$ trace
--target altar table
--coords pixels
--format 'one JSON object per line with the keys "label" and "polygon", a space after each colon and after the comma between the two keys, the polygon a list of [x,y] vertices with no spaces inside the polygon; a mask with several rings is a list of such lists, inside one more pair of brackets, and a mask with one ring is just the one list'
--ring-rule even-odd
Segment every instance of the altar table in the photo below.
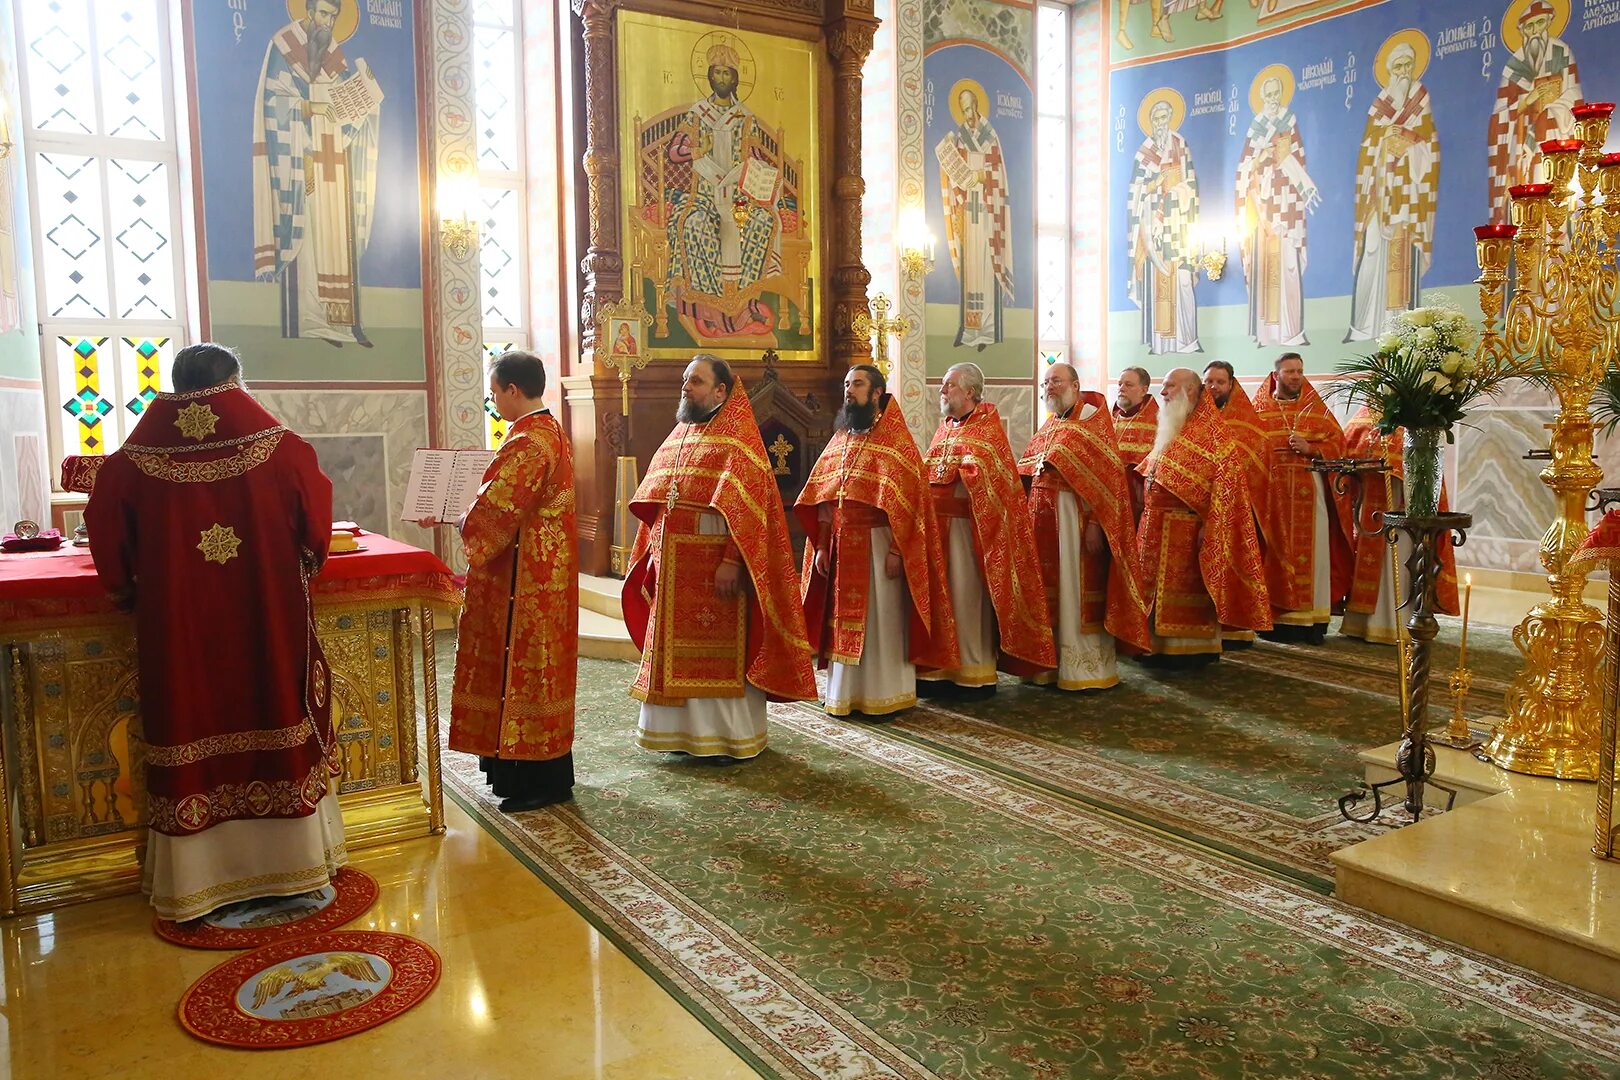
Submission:
{"label": "altar table", "polygon": [[[35,911],[140,890],[140,852],[145,842],[143,761],[133,618],[118,612],[104,597],[88,549],[65,546],[57,552],[0,555],[0,857],[0,916]],[[334,719],[343,760],[339,796],[351,850],[444,832],[432,605],[460,603],[460,593],[447,567],[431,553],[368,532],[360,538],[367,550],[332,556],[313,583],[317,630],[332,671]],[[418,732],[416,657],[420,656],[426,731]],[[206,643],[172,644],[206,654]],[[201,664],[196,678],[214,677]]]}

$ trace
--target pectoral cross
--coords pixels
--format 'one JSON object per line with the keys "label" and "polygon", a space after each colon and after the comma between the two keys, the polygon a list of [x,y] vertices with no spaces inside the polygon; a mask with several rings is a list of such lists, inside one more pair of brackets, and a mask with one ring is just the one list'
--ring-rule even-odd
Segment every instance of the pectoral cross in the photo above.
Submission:
{"label": "pectoral cross", "polygon": [[678,502],[678,483],[672,482],[668,491],[666,501],[666,507],[668,511],[674,511]]}
{"label": "pectoral cross", "polygon": [[857,335],[867,336],[872,339],[876,366],[887,378],[891,367],[888,354],[888,337],[905,335],[916,329],[916,320],[906,316],[888,317],[893,302],[882,292],[875,294],[870,304],[870,311],[857,312],[852,319],[852,328]]}

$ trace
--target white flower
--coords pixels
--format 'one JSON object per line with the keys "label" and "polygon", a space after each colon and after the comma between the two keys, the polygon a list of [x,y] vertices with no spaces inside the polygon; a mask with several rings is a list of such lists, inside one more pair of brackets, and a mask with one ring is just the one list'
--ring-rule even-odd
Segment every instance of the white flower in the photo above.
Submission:
{"label": "white flower", "polygon": [[1451,381],[1443,372],[1434,371],[1427,374],[1426,381],[1432,390],[1437,393],[1448,395],[1453,391]]}
{"label": "white flower", "polygon": [[1449,376],[1456,376],[1461,369],[1464,358],[1460,352],[1451,351],[1444,354],[1440,360],[1440,371]]}
{"label": "white flower", "polygon": [[1400,337],[1393,332],[1389,332],[1382,335],[1377,341],[1377,347],[1380,352],[1394,352],[1401,344]]}
{"label": "white flower", "polygon": [[1415,334],[1415,340],[1420,347],[1428,348],[1437,344],[1440,339],[1439,333],[1431,327],[1425,326]]}
{"label": "white flower", "polygon": [[1436,312],[1434,308],[1426,307],[1420,307],[1412,310],[1404,316],[1405,322],[1414,327],[1429,327],[1435,324],[1436,318]]}

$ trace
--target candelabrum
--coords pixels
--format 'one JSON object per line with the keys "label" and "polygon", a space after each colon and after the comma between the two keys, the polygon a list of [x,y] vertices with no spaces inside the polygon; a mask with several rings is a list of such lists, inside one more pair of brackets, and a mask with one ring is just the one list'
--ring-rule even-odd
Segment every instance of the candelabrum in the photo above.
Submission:
{"label": "candelabrum", "polygon": [[[1475,230],[1484,331],[1479,349],[1481,362],[1510,366],[1547,384],[1558,397],[1558,410],[1550,429],[1550,460],[1539,476],[1557,497],[1558,514],[1541,541],[1540,560],[1547,573],[1552,597],[1535,605],[1513,632],[1525,664],[1505,695],[1505,716],[1485,745],[1484,754],[1498,766],[1517,772],[1568,779],[1594,779],[1598,762],[1602,614],[1582,600],[1587,571],[1570,560],[1589,532],[1584,503],[1603,475],[1592,459],[1593,426],[1588,406],[1620,339],[1616,234],[1620,231],[1620,156],[1602,153],[1614,104],[1579,104],[1574,110],[1579,137],[1541,143],[1542,182],[1511,187],[1511,225],[1483,226]],[[1510,261],[1514,276],[1511,297],[1507,287]]]}
{"label": "candelabrum", "polygon": [[876,365],[887,379],[891,367],[888,350],[888,339],[891,335],[900,336],[912,331],[916,325],[915,320],[907,316],[889,316],[893,302],[881,291],[872,298],[869,312],[858,312],[851,322],[857,335],[871,335]]}

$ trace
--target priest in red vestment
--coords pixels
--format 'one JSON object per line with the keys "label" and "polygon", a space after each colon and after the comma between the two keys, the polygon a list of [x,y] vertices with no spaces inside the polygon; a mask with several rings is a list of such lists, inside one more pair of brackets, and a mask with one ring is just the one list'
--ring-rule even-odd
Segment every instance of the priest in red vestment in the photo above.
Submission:
{"label": "priest in red vestment", "polygon": [[1042,579],[1014,455],[997,409],[983,399],[983,373],[975,364],[963,363],[948,368],[941,387],[942,420],[925,457],[933,503],[941,531],[960,656],[957,666],[918,673],[936,694],[953,685],[971,696],[994,693],[997,668],[1030,678],[1057,666]]}
{"label": "priest in red vestment", "polygon": [[1066,690],[1101,689],[1119,684],[1115,640],[1140,653],[1151,650],[1126,468],[1119,454],[1108,404],[1101,393],[1080,391],[1076,369],[1060,361],[1049,366],[1042,384],[1049,415],[1019,461],[1019,471],[1029,485],[1028,508],[1044,584],[1048,619],[1054,634],[1059,667],[1037,678]]}
{"label": "priest in red vestment", "polygon": [[858,364],[848,369],[837,431],[815,465],[794,509],[808,537],[800,585],[812,652],[829,670],[825,708],[830,715],[888,716],[916,704],[916,669],[953,667],[958,661],[958,648],[941,547],[922,460],[897,401],[886,392],[886,379],[876,365]]}
{"label": "priest in red vestment", "polygon": [[531,353],[510,350],[492,363],[488,388],[501,417],[511,424],[495,457],[485,471],[478,497],[458,524],[469,563],[465,601],[459,624],[449,743],[450,749],[477,755],[504,813],[530,809],[570,799],[574,780],[572,752],[578,641],[578,584],[573,467],[570,441],[542,400],[546,376],[540,360]]}
{"label": "priest in red vestment", "polygon": [[[1204,371],[1204,391],[1210,394],[1223,422],[1232,435],[1234,448],[1243,456],[1247,484],[1263,555],[1265,549],[1267,524],[1264,513],[1271,503],[1269,495],[1271,456],[1264,427],[1248,395],[1236,378],[1233,366],[1225,361],[1216,360],[1207,365]],[[1224,650],[1251,647],[1256,637],[1255,631],[1223,626],[1222,641]]]}
{"label": "priest in red vestment", "polygon": [[332,490],[309,443],[288,431],[245,392],[237,354],[217,344],[200,344],[181,350],[172,367],[173,392],[157,395],[123,445],[101,468],[84,514],[97,572],[115,603],[135,613],[149,826],[143,884],[161,918],[187,922],[224,905],[260,897],[294,895],[321,888],[347,859],[337,795],[338,752],[331,715],[331,674],[314,632],[309,583],[325,562],[332,523]]}
{"label": "priest in red vestment", "polygon": [[815,700],[817,693],[784,509],[747,394],[725,360],[701,353],[686,368],[676,426],[655,454],[629,508],[640,523],[622,596],[627,628],[643,654],[631,695],[642,702],[636,743],[646,749],[728,760],[753,758],[766,748],[766,700]]}
{"label": "priest in red vestment", "polygon": [[1326,474],[1310,471],[1314,459],[1344,457],[1343,431],[1336,417],[1305,376],[1303,362],[1297,353],[1285,353],[1274,363],[1274,372],[1259,389],[1253,403],[1265,432],[1270,459],[1269,508],[1263,513],[1267,585],[1273,608],[1274,637],[1322,643],[1333,611],[1348,592],[1352,559],[1349,511],[1333,493]]}
{"label": "priest in red vestment", "polygon": [[1139,524],[1143,512],[1145,484],[1140,465],[1153,448],[1159,412],[1158,402],[1151,394],[1151,375],[1144,367],[1128,367],[1120,375],[1117,399],[1112,411],[1113,426],[1120,455],[1126,466],[1133,507],[1133,524]]}
{"label": "priest in red vestment", "polygon": [[1180,367],[1165,375],[1164,400],[1154,451],[1146,463],[1147,499],[1138,542],[1154,654],[1170,657],[1218,657],[1222,650],[1221,627],[1268,631],[1271,619],[1262,559],[1240,453],[1196,372]]}
{"label": "priest in red vestment", "polygon": [[[1356,531],[1354,569],[1339,633],[1374,643],[1389,645],[1397,641],[1398,603],[1405,600],[1410,584],[1405,572],[1405,561],[1411,547],[1404,533],[1400,537],[1401,595],[1397,598],[1390,572],[1389,547],[1375,517],[1391,507],[1403,507],[1402,429],[1385,436],[1378,431],[1378,417],[1365,405],[1345,425],[1345,457],[1384,461],[1388,473],[1364,475],[1360,528]],[[1439,544],[1442,572],[1436,600],[1439,611],[1456,616],[1460,610],[1454,546],[1448,533],[1441,533]],[[1442,487],[1441,510],[1447,509],[1447,497]]]}

